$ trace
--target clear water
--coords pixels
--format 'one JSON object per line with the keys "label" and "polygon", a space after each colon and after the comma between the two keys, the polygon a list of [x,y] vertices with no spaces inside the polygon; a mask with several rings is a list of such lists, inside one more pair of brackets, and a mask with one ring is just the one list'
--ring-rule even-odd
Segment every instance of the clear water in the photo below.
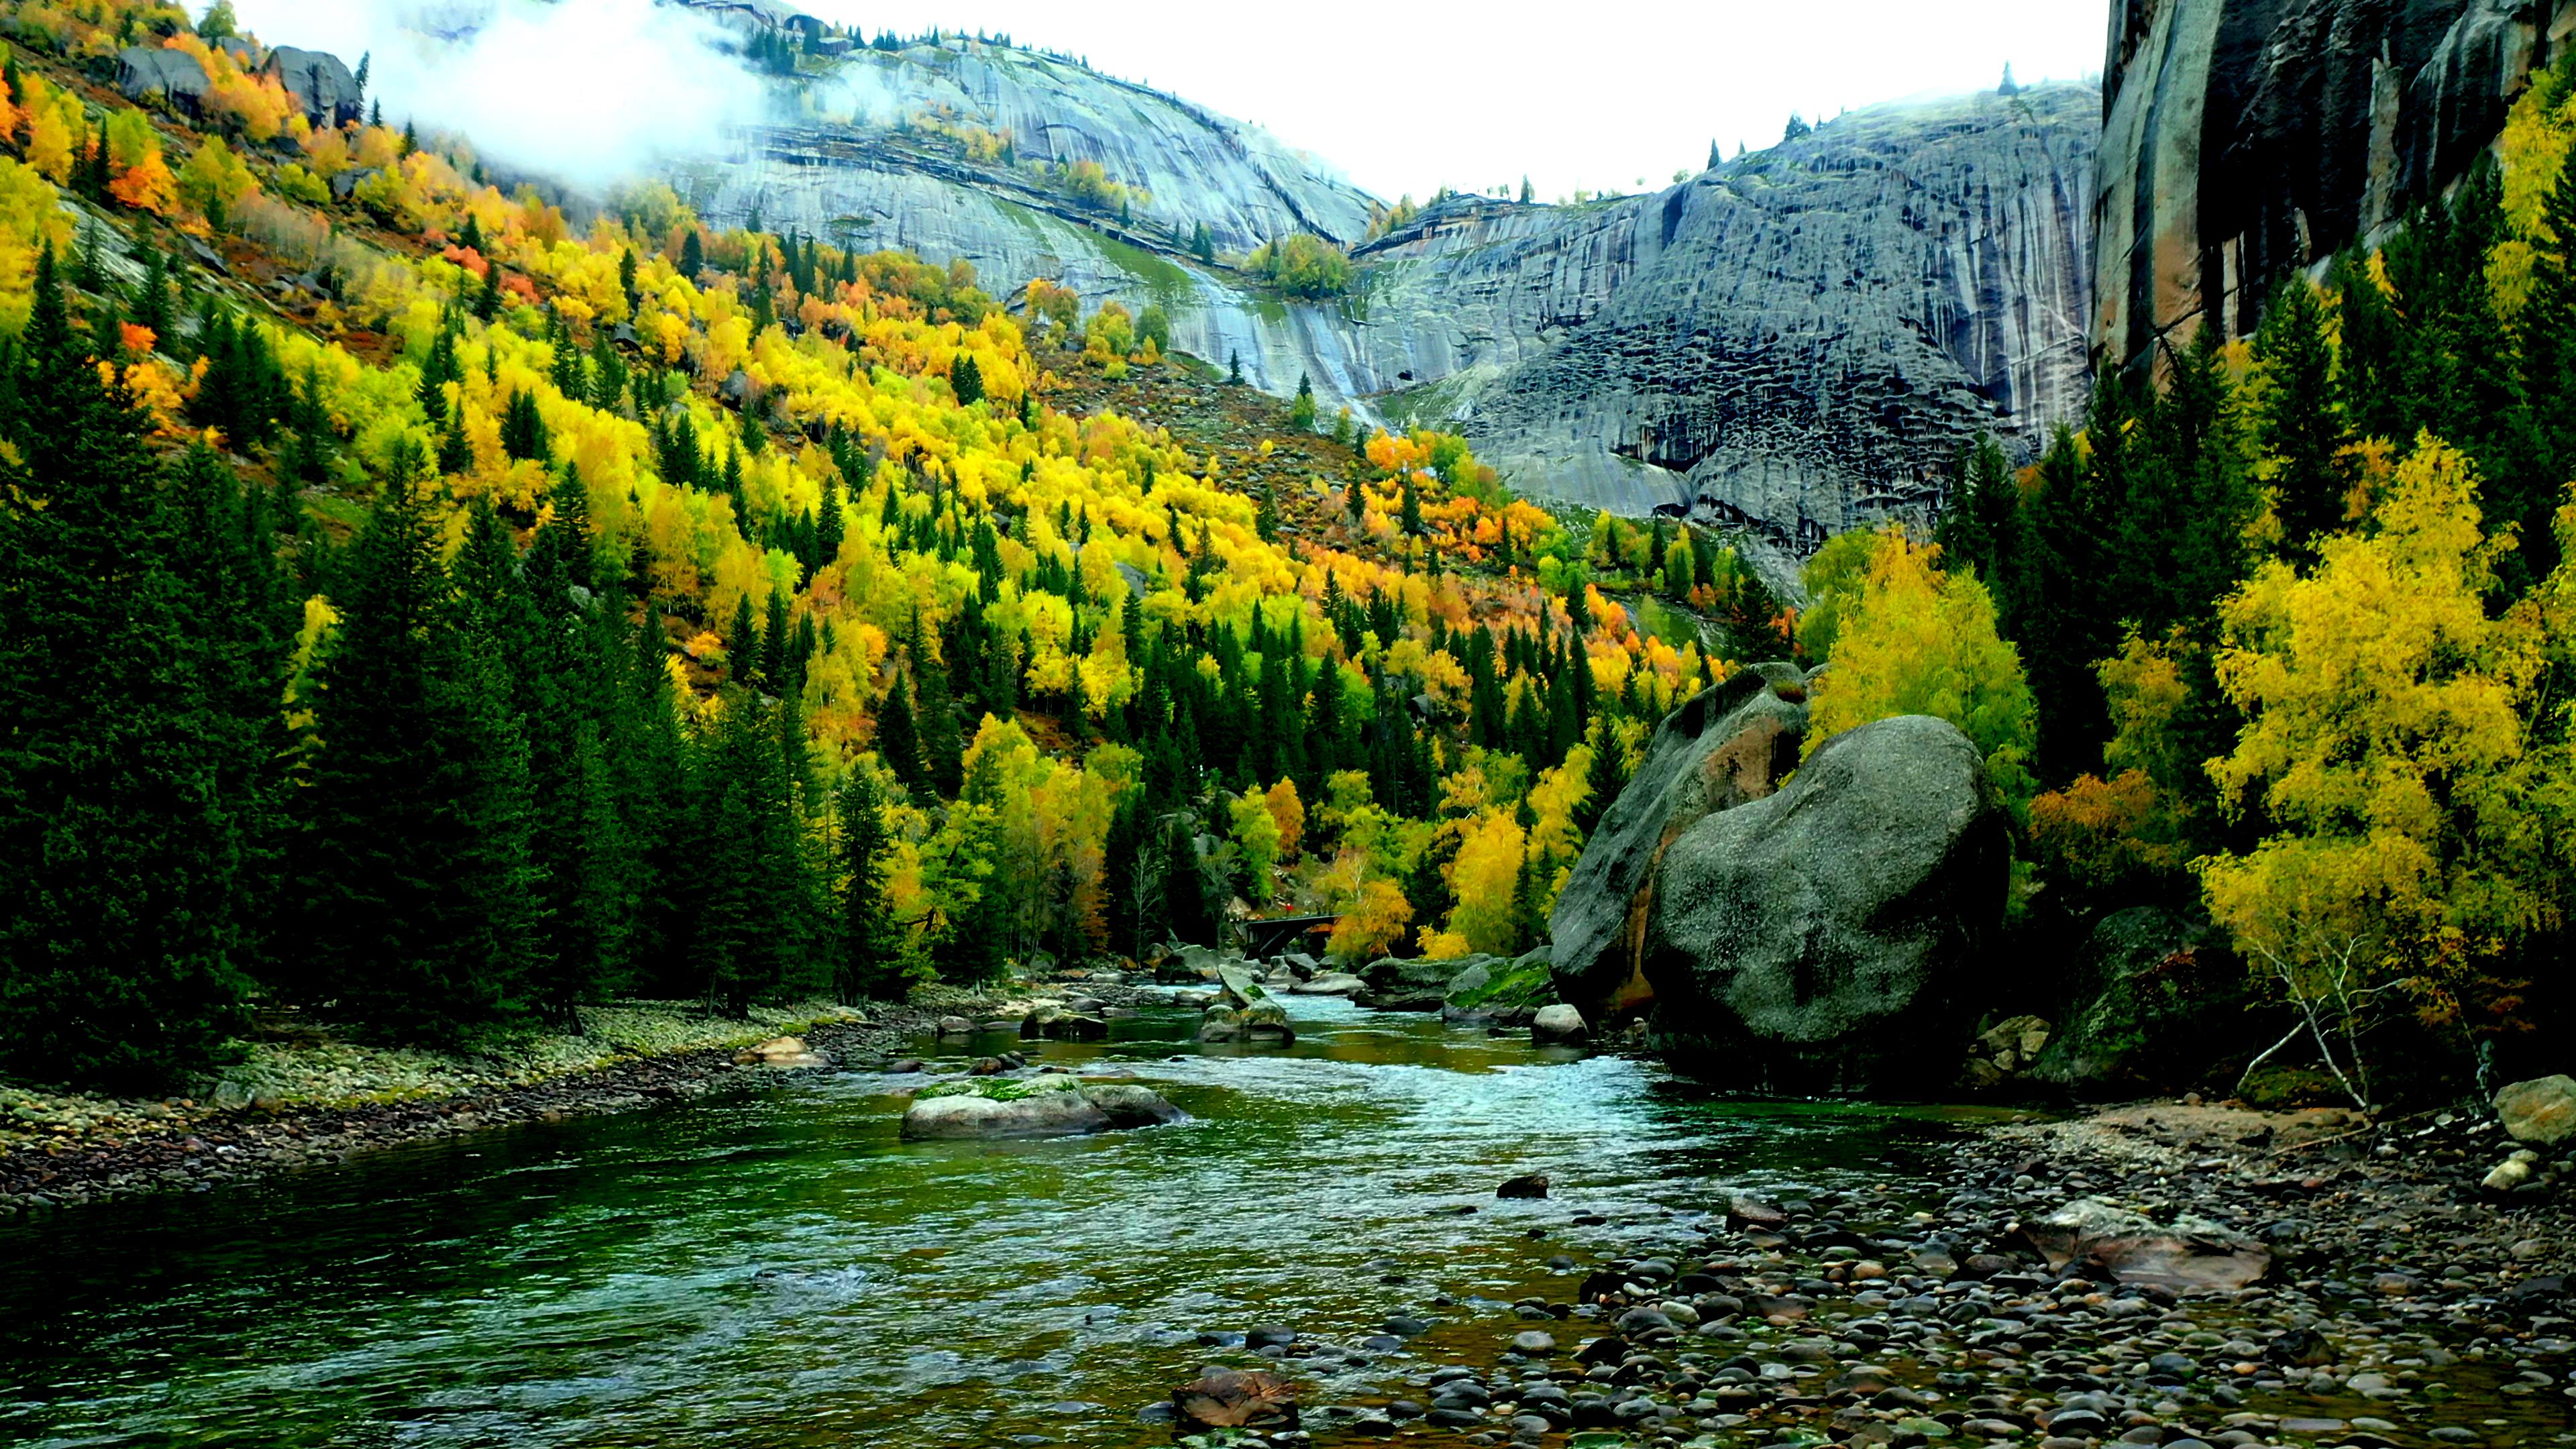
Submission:
{"label": "clear water", "polygon": [[[1874,1190],[1911,1181],[1958,1125],[1945,1115],[1717,1099],[1638,1061],[1550,1052],[1432,1020],[1298,997],[1294,1048],[1195,1047],[1188,1014],[1147,1013],[1098,1046],[1049,1045],[1048,1062],[1123,1064],[1195,1115],[1189,1125],[1044,1143],[923,1145],[898,1142],[899,1091],[923,1078],[793,1073],[755,1091],[645,1113],[494,1132],[208,1193],[106,1204],[0,1227],[0,1445],[347,1446],[989,1446],[1026,1435],[1077,1447],[1169,1442],[1133,1415],[1216,1356],[1198,1332],[1272,1325],[1352,1344],[1400,1310],[1441,1325],[1402,1357],[1314,1389],[1316,1400],[1351,1402],[1443,1358],[1487,1356],[1520,1325],[1469,1302],[1570,1286],[1543,1263],[1608,1231],[1568,1222],[1598,1212],[1617,1224],[1703,1211],[1724,1187],[1797,1183]],[[1526,1171],[1555,1179],[1547,1201],[1497,1202],[1495,1184]]]}

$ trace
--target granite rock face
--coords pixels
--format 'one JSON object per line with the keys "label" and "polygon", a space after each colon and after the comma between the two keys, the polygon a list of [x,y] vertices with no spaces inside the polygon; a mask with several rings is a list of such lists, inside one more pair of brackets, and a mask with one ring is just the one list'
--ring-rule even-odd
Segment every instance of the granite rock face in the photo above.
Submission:
{"label": "granite rock face", "polygon": [[[2026,441],[2078,410],[2083,397],[2098,94],[2078,85],[1865,110],[1655,193],[1563,207],[1457,196],[1370,241],[1368,196],[1267,134],[1172,97],[1033,52],[954,39],[839,58],[779,97],[779,124],[745,134],[734,158],[681,168],[671,180],[711,223],[763,227],[971,262],[996,296],[1043,276],[1098,302],[1164,308],[1176,349],[1221,364],[1236,357],[1251,385],[1285,396],[1306,376],[1326,409],[1463,431],[1526,493],[1641,515],[1656,507],[1693,508],[1801,553],[1830,533],[1891,518],[1927,519],[1962,442],[1983,429]],[[1304,304],[1264,295],[1223,259],[1295,230],[1354,246],[1362,282],[1347,298]],[[1033,161],[1097,162],[1110,180],[1139,190],[1122,205],[1083,200]],[[1189,233],[1204,222],[1220,260],[1190,256]]]}
{"label": "granite rock face", "polygon": [[1384,411],[1462,430],[1529,490],[1639,514],[1662,503],[1683,506],[1805,553],[1830,534],[1891,519],[1928,520],[1964,443],[1983,430],[2026,441],[2079,411],[2085,395],[2096,94],[2088,87],[2063,86],[1858,111],[1765,152],[1740,158],[1659,193],[1574,208],[1454,202],[1369,247],[1368,330],[1400,336],[1415,378],[1385,378]]}
{"label": "granite rock face", "polygon": [[1987,784],[1976,747],[1950,723],[1926,716],[1902,716],[1862,725],[1824,742],[1778,793],[1703,818],[1672,841],[1655,873],[1655,899],[1644,931],[1643,970],[1655,993],[1654,1030],[1678,1066],[1717,1079],[1766,1091],[1907,1092],[1948,1086],[1991,980],[1988,951],[2001,925],[2010,868],[2009,825]]}
{"label": "granite rock face", "polygon": [[1640,1014],[1654,1003],[1655,989],[1644,968],[1663,856],[1678,838],[1708,816],[1771,796],[1797,764],[1806,720],[1804,675],[1792,663],[1773,663],[1752,667],[1686,702],[1661,723],[1633,777],[1606,811],[1572,870],[1551,916],[1551,961],[1557,995],[1593,1023],[1607,1026]]}
{"label": "granite rock face", "polygon": [[2105,116],[2096,204],[2095,347],[2114,362],[2146,362],[2161,338],[2181,346],[2209,319],[2238,336],[2253,330],[2272,283],[2291,270],[2314,266],[2351,242],[2378,240],[2411,209],[2461,180],[2500,132],[2507,110],[2537,68],[2576,40],[2575,0],[2113,0],[2104,86]]}

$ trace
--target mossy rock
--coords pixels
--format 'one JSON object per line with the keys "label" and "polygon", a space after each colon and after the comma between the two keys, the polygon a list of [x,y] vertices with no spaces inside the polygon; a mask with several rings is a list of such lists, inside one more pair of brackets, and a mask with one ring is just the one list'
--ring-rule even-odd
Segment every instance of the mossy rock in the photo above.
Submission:
{"label": "mossy rock", "polygon": [[1079,1090],[1081,1083],[1070,1075],[1051,1073],[1023,1079],[999,1077],[969,1078],[939,1083],[915,1093],[916,1099],[962,1096],[973,1096],[995,1101],[1023,1100],[1043,1093]]}
{"label": "mossy rock", "polygon": [[1542,947],[1509,962],[1489,958],[1468,967],[1450,980],[1442,1009],[1444,1018],[1454,1021],[1491,1021],[1513,1023],[1529,1020],[1542,1007],[1559,1003],[1547,948]]}

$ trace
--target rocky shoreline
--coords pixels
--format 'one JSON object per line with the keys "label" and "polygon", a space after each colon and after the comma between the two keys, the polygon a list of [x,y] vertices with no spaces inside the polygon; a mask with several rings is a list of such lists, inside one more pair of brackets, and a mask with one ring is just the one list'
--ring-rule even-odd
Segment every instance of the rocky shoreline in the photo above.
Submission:
{"label": "rocky shoreline", "polygon": [[[741,1046],[729,1044],[625,1057],[539,1080],[384,1101],[248,1104],[170,1113],[167,1121],[118,1114],[116,1130],[24,1141],[0,1150],[0,1218],[151,1192],[193,1191],[345,1160],[361,1153],[502,1127],[627,1111],[757,1084],[776,1068],[801,1063],[744,1061]],[[962,1016],[981,1019],[1003,1009],[1004,998],[949,995],[930,1005],[872,1006],[866,1016],[799,1025],[805,1046],[829,1063],[888,1057]],[[1133,991],[1101,982],[1087,994],[1124,1003]]]}
{"label": "rocky shoreline", "polygon": [[[1560,1278],[1489,1326],[1490,1348],[1358,1393],[1349,1357],[1394,1347],[1270,1342],[1147,1411],[1148,1420],[1211,1415],[1175,1428],[1241,1449],[1444,1430],[1459,1443],[1639,1446],[2035,1444],[2048,1449],[2131,1443],[2181,1449],[2262,1445],[2576,1444],[2576,1392],[2569,1383],[2576,1311],[2565,1274],[2576,1258],[2576,1208],[2565,1193],[2497,1195],[2479,1187],[2490,1160],[2512,1146],[2490,1114],[2468,1109],[2372,1124],[2329,1110],[2277,1114],[2174,1101],[1991,1129],[1961,1142],[1942,1177],[1866,1193],[1820,1191],[1617,1225],[1578,1212],[1570,1237],[1590,1250],[1551,1260]],[[1391,1334],[1412,1334],[1451,1308],[1405,1303],[1387,1318]],[[1312,1376],[1300,1420],[1277,1401]]]}

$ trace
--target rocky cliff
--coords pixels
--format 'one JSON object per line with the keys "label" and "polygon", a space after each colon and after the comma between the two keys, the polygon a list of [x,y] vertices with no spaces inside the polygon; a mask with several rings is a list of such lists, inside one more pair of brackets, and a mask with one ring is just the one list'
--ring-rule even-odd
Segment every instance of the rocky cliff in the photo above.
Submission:
{"label": "rocky cliff", "polygon": [[[1366,240],[1370,198],[1262,132],[1055,57],[954,38],[822,62],[781,95],[781,124],[743,135],[737,156],[675,178],[711,222],[767,226],[969,260],[998,291],[1042,275],[1099,300],[1165,308],[1176,348],[1219,363],[1236,356],[1253,385],[1285,395],[1307,376],[1329,408],[1463,430],[1527,492],[1630,513],[1688,505],[1802,551],[1836,530],[1931,509],[1961,443],[1983,428],[2028,438],[2077,408],[2084,384],[2097,93],[2075,86],[1866,110],[1658,193],[1561,208],[1457,197],[1385,237]],[[1301,229],[1355,245],[1362,282],[1352,296],[1309,305],[1263,295],[1239,271],[1189,255],[1188,238],[1203,223],[1220,258]],[[1053,167],[1088,161],[1124,193],[1083,192]]]}
{"label": "rocky cliff", "polygon": [[2373,241],[2414,206],[2461,180],[2499,132],[2508,108],[2533,71],[2576,38],[2576,0],[2112,0],[2104,90],[2105,120],[2097,202],[2096,345],[2107,357],[2132,364],[2149,358],[2159,338],[2187,339],[2208,319],[2240,335],[2252,329],[2271,282],[2290,270],[2314,265],[2354,240]]}

